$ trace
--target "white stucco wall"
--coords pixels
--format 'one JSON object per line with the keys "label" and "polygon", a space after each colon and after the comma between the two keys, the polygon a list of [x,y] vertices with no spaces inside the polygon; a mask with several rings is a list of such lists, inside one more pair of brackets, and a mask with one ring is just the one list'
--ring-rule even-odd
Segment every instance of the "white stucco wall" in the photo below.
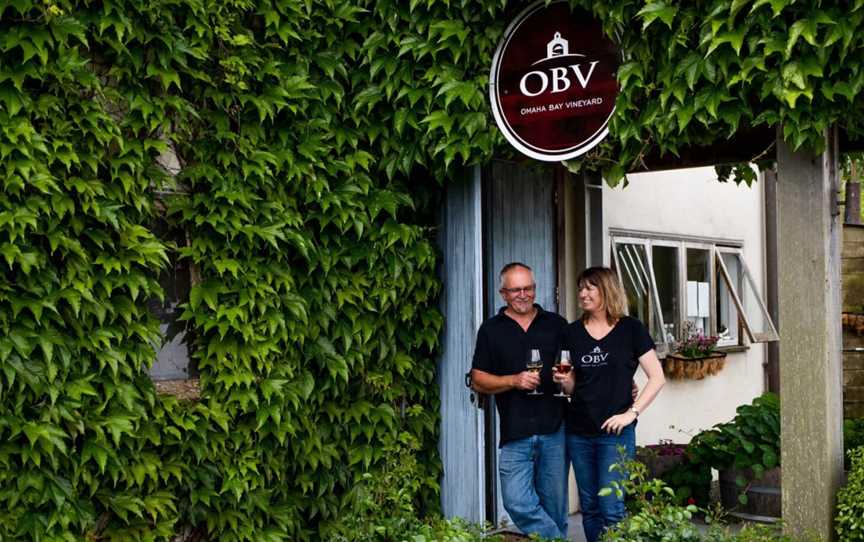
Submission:
{"label": "white stucco wall", "polygon": [[[610,254],[610,228],[735,240],[743,242],[744,258],[764,298],[764,276],[765,272],[763,183],[759,182],[750,187],[718,182],[713,168],[692,169],[629,175],[630,184],[625,188],[603,188],[603,218],[607,265]],[[745,353],[729,353],[722,373],[700,380],[669,380],[657,399],[640,418],[636,441],[641,445],[657,443],[661,439],[671,439],[677,442],[688,442],[692,435],[717,423],[729,420],[734,416],[736,408],[762,393],[764,385],[763,365],[766,347],[762,344],[752,344]],[[644,376],[640,370],[636,376],[640,386],[644,384]]]}

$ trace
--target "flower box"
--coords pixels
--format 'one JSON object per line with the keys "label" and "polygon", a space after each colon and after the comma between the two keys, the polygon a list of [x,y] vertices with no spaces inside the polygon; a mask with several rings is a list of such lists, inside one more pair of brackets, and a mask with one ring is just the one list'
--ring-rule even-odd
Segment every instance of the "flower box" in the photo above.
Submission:
{"label": "flower box", "polygon": [[677,354],[668,354],[663,362],[663,367],[665,375],[671,379],[677,380],[682,379],[693,379],[700,380],[709,375],[715,375],[723,369],[725,365],[726,353],[718,352],[714,352],[708,355],[697,357],[688,357]]}

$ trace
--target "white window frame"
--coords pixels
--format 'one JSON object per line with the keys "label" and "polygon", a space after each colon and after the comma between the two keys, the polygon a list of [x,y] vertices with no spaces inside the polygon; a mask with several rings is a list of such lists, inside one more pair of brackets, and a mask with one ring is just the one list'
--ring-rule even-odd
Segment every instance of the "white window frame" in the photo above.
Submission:
{"label": "white window frame", "polygon": [[[736,342],[719,343],[718,348],[745,346],[749,343],[779,341],[779,335],[743,256],[743,244],[739,241],[668,235],[645,232],[632,232],[621,230],[610,230],[610,246],[613,264],[620,281],[624,283],[616,246],[620,244],[640,245],[644,247],[648,263],[648,273],[651,282],[649,291],[661,329],[665,329],[653,265],[653,246],[677,248],[678,264],[678,321],[674,322],[674,336],[679,337],[686,317],[687,301],[687,249],[708,250],[709,299],[710,307],[707,334],[716,335],[719,316],[717,310],[718,281],[723,279],[738,313],[740,331]],[[762,331],[755,329],[745,312],[738,287],[731,279],[722,257],[723,254],[736,254],[745,279],[755,295],[758,308],[762,313],[767,329]],[[674,346],[665,341],[657,345],[659,354],[668,353]]]}
{"label": "white window frame", "polygon": [[[649,305],[653,305],[655,314],[653,316],[658,320],[661,330],[664,334],[664,340],[656,344],[659,353],[664,354],[670,351],[671,346],[665,339],[665,324],[659,299],[651,254],[651,246],[649,240],[632,237],[623,237],[613,238],[612,247],[612,255],[618,277],[622,285],[624,284],[617,250],[615,250],[615,244],[641,245],[645,251],[647,266],[647,277],[650,282],[646,292],[649,298]],[[645,324],[651,329],[650,323]],[[637,282],[631,278],[631,282]],[[629,306],[626,308],[629,314]],[[630,274],[629,267],[628,274]]]}

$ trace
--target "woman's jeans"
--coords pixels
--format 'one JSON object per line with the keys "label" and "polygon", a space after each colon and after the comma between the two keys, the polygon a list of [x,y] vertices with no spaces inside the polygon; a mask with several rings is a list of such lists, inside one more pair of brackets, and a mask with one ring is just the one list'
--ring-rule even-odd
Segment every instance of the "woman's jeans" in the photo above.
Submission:
{"label": "woman's jeans", "polygon": [[567,528],[567,465],[563,424],[556,433],[533,436],[505,443],[499,452],[499,471],[504,507],[517,527],[525,534],[535,533],[547,539],[566,538]]}
{"label": "woman's jeans", "polygon": [[[610,465],[635,458],[635,422],[623,429],[621,435],[609,434],[594,436],[584,436],[573,434],[567,434],[567,454],[573,466],[579,494],[583,525],[587,542],[597,542],[605,529],[620,521],[625,516],[625,507],[623,498],[618,498],[614,492],[610,495],[599,497],[598,492],[605,487],[610,487],[613,481],[625,479],[625,474],[619,470],[609,471]],[[622,459],[619,447],[623,447],[626,458]]]}

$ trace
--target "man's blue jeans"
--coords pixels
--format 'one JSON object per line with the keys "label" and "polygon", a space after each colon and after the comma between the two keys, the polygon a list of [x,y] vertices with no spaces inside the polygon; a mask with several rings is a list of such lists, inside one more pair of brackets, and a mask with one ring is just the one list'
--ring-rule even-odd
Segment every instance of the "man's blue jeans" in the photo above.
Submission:
{"label": "man's blue jeans", "polygon": [[505,508],[517,527],[525,534],[536,533],[545,538],[566,538],[567,528],[567,466],[563,423],[556,433],[533,436],[505,443],[499,452],[499,472],[502,489],[502,499]]}
{"label": "man's blue jeans", "polygon": [[609,434],[595,436],[567,435],[567,454],[573,466],[579,494],[583,525],[587,542],[596,542],[606,528],[610,527],[625,517],[625,507],[623,498],[618,498],[614,492],[610,495],[603,497],[598,496],[598,492],[605,487],[611,487],[611,482],[624,479],[624,474],[619,470],[610,472],[609,467],[613,464],[623,462],[618,447],[624,447],[625,459],[633,459],[635,455],[635,422],[623,429],[621,435]]}

